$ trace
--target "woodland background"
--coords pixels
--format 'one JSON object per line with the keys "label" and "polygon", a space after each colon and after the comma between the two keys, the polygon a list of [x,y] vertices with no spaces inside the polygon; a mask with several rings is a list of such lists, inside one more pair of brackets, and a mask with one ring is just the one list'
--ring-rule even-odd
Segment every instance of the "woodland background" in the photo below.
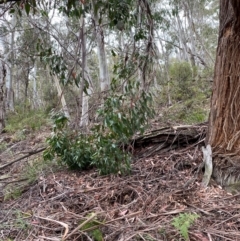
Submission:
{"label": "woodland background", "polygon": [[57,1],[42,1],[37,8],[31,8],[29,4],[17,6],[9,12],[3,13],[1,19],[1,56],[6,68],[6,109],[8,116],[5,127],[5,131],[16,131],[16,126],[13,122],[20,125],[22,129],[30,128],[38,128],[52,109],[63,109],[72,122],[77,127],[85,126],[96,119],[96,111],[99,107],[99,100],[102,96],[101,92],[106,91],[105,96],[109,95],[110,84],[115,84],[115,90],[120,94],[128,83],[140,82],[140,89],[151,93],[154,99],[153,106],[159,117],[159,122],[165,122],[172,121],[191,124],[207,120],[208,115],[210,90],[212,81],[218,30],[218,1],[153,1],[144,3],[130,0],[121,2],[109,1],[92,1],[84,5],[79,2],[77,9],[70,5],[66,6]]}

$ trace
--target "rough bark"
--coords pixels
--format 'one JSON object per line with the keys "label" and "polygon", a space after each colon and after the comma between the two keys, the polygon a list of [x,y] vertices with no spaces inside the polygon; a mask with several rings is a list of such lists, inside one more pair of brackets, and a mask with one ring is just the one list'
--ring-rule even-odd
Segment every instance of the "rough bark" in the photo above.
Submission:
{"label": "rough bark", "polygon": [[239,168],[235,165],[240,159],[240,100],[240,17],[240,5],[238,0],[220,0],[220,23],[218,44],[213,85],[213,92],[211,102],[211,110],[209,122],[208,140],[206,141],[212,146],[215,165],[213,175],[221,185],[228,185],[239,180]]}

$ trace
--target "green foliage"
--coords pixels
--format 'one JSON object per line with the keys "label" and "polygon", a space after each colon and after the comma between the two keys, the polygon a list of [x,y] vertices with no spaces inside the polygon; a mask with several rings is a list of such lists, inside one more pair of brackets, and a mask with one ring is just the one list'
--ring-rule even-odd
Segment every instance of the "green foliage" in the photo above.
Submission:
{"label": "green foliage", "polygon": [[193,79],[193,75],[191,67],[189,63],[185,62],[173,62],[170,66],[169,70],[169,74],[171,81],[170,83],[172,88],[171,88],[173,93],[173,97],[176,101],[185,100],[194,96],[195,92],[193,86],[194,86]]}
{"label": "green foliage", "polygon": [[[190,124],[202,122],[207,120],[209,112],[209,99],[211,91],[211,84],[209,80],[212,76],[212,72],[208,69],[201,70],[195,69],[198,75],[194,77],[191,66],[185,62],[179,62],[175,61],[170,64],[169,77],[169,83],[165,72],[159,73],[159,84],[162,86],[158,89],[155,89],[155,97],[156,95],[155,103],[157,107],[162,106],[162,114],[161,121],[164,122],[179,123]],[[171,105],[167,109],[166,105]]]}
{"label": "green foliage", "polygon": [[40,57],[40,60],[44,62],[47,65],[49,65],[50,69],[52,75],[57,75],[61,83],[65,85],[68,83],[69,79],[67,68],[67,63],[66,61],[60,53],[60,55],[55,52],[53,48],[44,48],[41,40],[39,39],[37,43],[36,48],[39,53]]}
{"label": "green foliage", "polygon": [[185,240],[189,240],[188,230],[190,226],[194,223],[196,219],[200,217],[200,216],[196,214],[186,213],[181,213],[175,218],[173,220],[171,224],[178,230],[179,230],[180,234],[184,237]]}
{"label": "green foliage", "polygon": [[30,10],[31,8],[29,3],[27,1],[25,4],[25,10],[27,15],[29,15]]}
{"label": "green foliage", "polygon": [[55,163],[51,162],[48,160],[43,160],[43,158],[41,157],[28,161],[29,162],[25,165],[24,165],[23,169],[20,174],[21,179],[25,179],[27,185],[34,183],[38,178],[41,175],[54,171],[59,169],[59,166]]}
{"label": "green foliage", "polygon": [[2,141],[0,144],[0,153],[6,150],[7,148],[7,143]]}
{"label": "green foliage", "polygon": [[[99,225],[103,224],[95,217],[94,219],[88,222],[82,226],[80,230],[83,232],[87,231],[90,236],[91,236],[94,241],[102,241],[103,239],[103,234],[101,230],[99,229]],[[94,215],[95,214],[91,214],[89,215],[87,216],[91,217],[90,215]]]}
{"label": "green foliage", "polygon": [[70,168],[77,169],[86,169],[94,166],[98,168],[100,174],[105,174],[121,172],[122,173],[128,173],[130,169],[131,154],[125,151],[125,146],[129,140],[135,133],[139,131],[143,132],[149,118],[153,116],[153,112],[150,106],[152,99],[152,95],[139,91],[139,85],[129,83],[125,88],[125,94],[117,94],[112,86],[113,92],[106,99],[102,107],[98,112],[98,118],[103,122],[91,129],[91,133],[88,135],[81,134],[70,131],[67,127],[68,119],[61,113],[52,115],[54,123],[52,136],[47,139],[48,147],[44,154],[44,158],[52,160],[56,157]]}
{"label": "green foliage", "polygon": [[59,159],[60,158],[62,163],[66,164],[72,169],[86,169],[90,166],[92,161],[91,156],[93,152],[93,148],[90,140],[90,136],[85,135],[81,134],[79,135],[76,133],[72,132],[67,128],[68,120],[62,113],[55,113],[51,116],[54,122],[53,129],[53,133],[51,137],[47,138],[48,147],[44,154],[44,160],[53,160],[55,156]]}
{"label": "green foliage", "polygon": [[22,107],[18,106],[15,109],[15,111],[8,114],[6,124],[5,131],[12,133],[17,133],[21,136],[25,136],[25,130],[34,130],[32,131],[39,130],[42,126],[46,126],[48,122],[47,116],[43,110],[27,110]]}
{"label": "green foliage", "polygon": [[48,86],[47,84],[43,90],[43,99],[46,104],[45,107],[45,113],[48,114],[52,111],[51,110],[57,107],[59,102],[59,98],[57,92],[58,91],[54,88],[52,88],[48,83]]}
{"label": "green foliage", "polygon": [[25,164],[20,171],[18,177],[20,181],[17,183],[11,183],[5,188],[4,189],[4,200],[15,199],[21,196],[22,194],[22,190],[27,186],[33,183],[38,179],[39,175],[42,175],[51,172],[49,171],[54,171],[59,169],[59,165],[57,165],[51,161],[47,160],[43,160],[42,158],[35,158],[37,159],[30,160],[26,163]]}
{"label": "green foliage", "polygon": [[27,227],[29,226],[27,221],[25,220],[29,218],[29,216],[23,213],[19,210],[18,209],[15,213],[14,227],[19,229],[23,229],[22,230],[29,228]]}
{"label": "green foliage", "polygon": [[5,192],[4,195],[4,201],[11,199],[16,199],[22,195],[22,189],[20,187],[16,187],[16,188],[12,186],[7,187],[4,191]]}
{"label": "green foliage", "polygon": [[163,121],[168,121],[170,120],[171,122],[189,124],[200,123],[206,121],[207,121],[209,113],[209,109],[204,106],[206,105],[207,107],[209,99],[206,99],[206,97],[204,102],[200,97],[196,96],[194,99],[194,97],[188,101],[184,101],[179,103],[176,103],[169,108],[167,108],[164,112],[162,117]]}

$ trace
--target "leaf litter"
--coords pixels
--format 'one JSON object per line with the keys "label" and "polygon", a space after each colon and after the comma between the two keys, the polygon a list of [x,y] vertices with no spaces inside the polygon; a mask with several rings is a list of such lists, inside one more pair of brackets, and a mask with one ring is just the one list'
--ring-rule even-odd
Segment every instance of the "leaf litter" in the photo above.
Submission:
{"label": "leaf litter", "polygon": [[157,131],[153,131],[141,137],[136,137],[131,148],[134,152],[131,174],[127,176],[117,175],[99,176],[96,170],[81,171],[71,171],[61,167],[55,170],[49,169],[40,173],[34,181],[22,187],[20,195],[14,198],[4,199],[5,189],[9,186],[20,185],[19,172],[26,163],[42,155],[32,150],[38,150],[44,146],[44,136],[40,137],[36,135],[33,139],[22,142],[9,144],[8,149],[15,145],[9,153],[3,151],[0,156],[0,162],[1,166],[27,153],[32,153],[28,157],[12,164],[1,170],[0,189],[1,194],[0,201],[0,240],[33,240],[37,241],[48,240],[69,240],[96,241],[100,240],[111,241],[156,240],[184,240],[179,231],[172,224],[173,220],[181,214],[195,214],[199,216],[188,229],[189,241],[205,241],[240,240],[240,193],[230,194],[212,180],[207,188],[202,188],[201,183],[203,172],[199,167],[202,162],[202,156],[201,147],[204,143],[206,124],[196,126],[183,126],[176,128],[164,128]]}

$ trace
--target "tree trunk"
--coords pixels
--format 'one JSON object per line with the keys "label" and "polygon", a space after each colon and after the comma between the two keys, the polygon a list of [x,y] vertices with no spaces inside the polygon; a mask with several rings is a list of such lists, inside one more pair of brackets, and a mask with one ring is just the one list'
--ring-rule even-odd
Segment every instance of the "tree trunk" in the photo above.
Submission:
{"label": "tree trunk", "polygon": [[40,102],[38,94],[37,85],[37,60],[36,58],[34,62],[33,77],[33,107],[34,109],[38,109],[40,106]]}
{"label": "tree trunk", "polygon": [[63,111],[65,116],[67,117],[69,121],[71,120],[67,104],[65,99],[64,94],[61,87],[58,77],[54,74],[53,77],[53,79],[55,83],[57,89],[58,95],[58,96],[60,99],[62,106],[62,111]]}
{"label": "tree trunk", "polygon": [[63,91],[61,87],[60,82],[57,76],[58,75],[53,74],[51,77],[50,71],[50,67],[48,65],[47,68],[47,72],[49,79],[52,78],[54,82],[57,89],[59,99],[60,99],[62,107],[62,110],[64,114],[68,119],[70,122],[71,120],[71,118],[68,108],[65,98]]}
{"label": "tree trunk", "polygon": [[82,127],[87,127],[89,122],[89,118],[88,114],[89,108],[88,103],[89,97],[85,91],[84,90],[86,86],[85,81],[85,72],[87,68],[86,49],[86,41],[85,24],[85,20],[83,14],[81,17],[81,36],[82,54],[82,81],[80,91],[80,99],[82,104],[82,108],[80,121],[79,126]]}
{"label": "tree trunk", "polygon": [[220,22],[219,35],[214,78],[212,99],[211,100],[211,110],[210,115],[208,136],[207,141],[211,146],[213,150],[214,160],[214,170],[213,175],[220,184],[228,186],[239,181],[240,169],[239,163],[240,157],[240,0],[220,0]]}
{"label": "tree trunk", "polygon": [[6,112],[5,110],[6,88],[6,70],[4,62],[0,61],[0,133],[2,132],[5,127]]}
{"label": "tree trunk", "polygon": [[16,16],[13,15],[13,17],[10,25],[11,25],[10,43],[10,60],[8,64],[9,66],[8,76],[7,81],[7,109],[11,111],[14,111],[14,98],[13,83],[14,60],[14,56],[15,40],[15,35],[16,21]]}
{"label": "tree trunk", "polygon": [[30,103],[28,103],[28,91],[29,83],[29,79],[30,67],[28,62],[27,66],[27,70],[25,70],[26,72],[25,84],[24,88],[25,86],[24,91],[24,101],[25,109],[30,108]]}
{"label": "tree trunk", "polygon": [[92,15],[94,22],[94,29],[96,37],[97,49],[99,65],[99,69],[100,85],[101,91],[105,91],[109,89],[110,83],[108,70],[107,66],[107,62],[105,49],[104,36],[103,28],[101,23],[99,20],[99,14],[97,9],[96,11],[95,3],[96,5],[96,0],[92,0],[92,5],[93,11]]}

